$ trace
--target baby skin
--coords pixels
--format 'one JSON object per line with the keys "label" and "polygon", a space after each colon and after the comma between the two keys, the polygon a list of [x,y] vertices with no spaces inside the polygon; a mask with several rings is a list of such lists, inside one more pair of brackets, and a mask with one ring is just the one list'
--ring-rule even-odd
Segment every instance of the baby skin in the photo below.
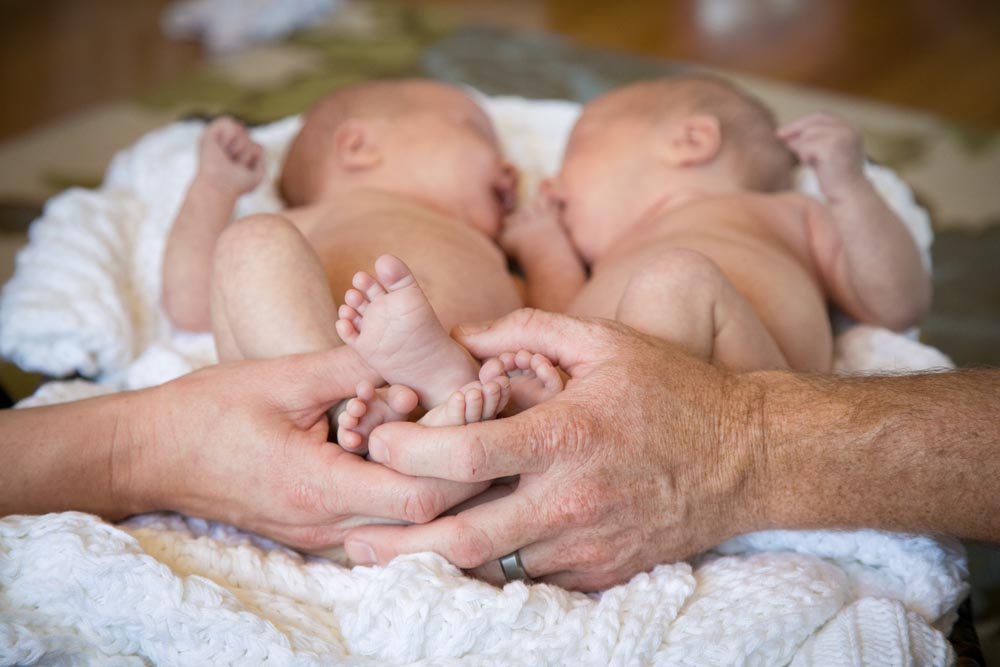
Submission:
{"label": "baby skin", "polygon": [[[360,390],[361,400],[343,414],[364,432],[368,423],[408,415],[416,402],[428,412],[445,405],[444,415],[457,414],[454,391],[464,391],[467,414],[492,415],[502,398],[496,376],[478,388],[479,365],[457,344],[439,345],[449,328],[461,322],[493,319],[523,305],[496,240],[501,218],[513,201],[517,175],[502,158],[489,118],[464,91],[431,81],[410,80],[361,84],[342,89],[321,100],[307,115],[283,165],[280,186],[288,207],[279,214],[258,214],[232,221],[237,199],[261,185],[266,158],[241,124],[224,117],[207,126],[200,143],[198,169],[168,238],[163,271],[163,304],[170,320],[180,329],[213,331],[220,361],[270,357],[337,348],[345,377]],[[368,324],[351,321],[357,344],[344,347],[335,298],[345,294],[357,317],[368,316]],[[405,322],[405,336],[435,341],[429,348],[388,345]],[[376,277],[355,273],[358,266],[374,266]],[[406,295],[419,291],[420,309]],[[370,342],[377,332],[386,341]],[[400,386],[375,389],[386,382]],[[439,411],[428,419],[443,419]]]}
{"label": "baby skin", "polygon": [[[409,387],[418,383],[436,383],[442,392],[454,384],[452,378],[476,372],[476,363],[462,347],[448,335],[409,268],[396,257],[384,254],[375,261],[375,276],[359,271],[353,278],[354,287],[346,292],[336,325],[337,334],[391,385],[380,395],[369,382],[359,383],[356,398],[350,401],[338,417],[338,443],[349,450],[360,451],[366,447],[367,436],[380,424],[404,419],[417,407],[418,397]],[[454,391],[444,403],[428,411],[418,422],[428,426],[450,426],[467,424],[494,418],[507,406],[513,388],[509,375],[514,377],[513,390],[522,409],[548,399],[562,389],[561,377],[546,357],[519,352],[488,361],[478,372],[479,378]]]}
{"label": "baby skin", "polygon": [[[712,78],[690,77],[636,84],[605,95],[586,106],[568,141],[560,173],[545,184],[534,205],[509,218],[500,241],[526,274],[529,305],[578,315],[614,318],[641,331],[674,342],[696,356],[735,370],[788,368],[827,372],[832,365],[833,345],[828,309],[831,302],[859,321],[901,330],[916,324],[929,307],[930,281],[912,237],[863,175],[863,149],[857,132],[835,117],[813,114],[778,131],[769,112],[758,102],[727,83]],[[827,203],[789,191],[795,156],[815,169]]]}

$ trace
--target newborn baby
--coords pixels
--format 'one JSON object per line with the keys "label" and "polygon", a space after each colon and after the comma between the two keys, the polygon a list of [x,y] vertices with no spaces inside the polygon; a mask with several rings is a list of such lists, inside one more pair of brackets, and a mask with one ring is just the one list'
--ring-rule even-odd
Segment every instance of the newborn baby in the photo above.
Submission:
{"label": "newborn baby", "polygon": [[[724,80],[706,77],[686,77],[638,83],[609,93],[586,105],[570,136],[559,175],[543,185],[539,198],[528,210],[510,218],[500,241],[521,266],[527,279],[529,305],[578,315],[614,318],[641,331],[674,342],[698,357],[738,370],[787,368],[825,372],[831,368],[833,349],[828,303],[834,303],[856,320],[900,330],[916,324],[929,307],[930,281],[911,235],[863,176],[863,151],[858,133],[833,116],[811,115],[777,131],[772,114],[757,101]],[[796,156],[815,169],[827,204],[789,190]]]}
{"label": "newborn baby", "polygon": [[[419,403],[424,409],[443,408],[427,417],[430,423],[459,423],[492,417],[506,401],[507,378],[499,374],[478,382],[479,365],[446,333],[456,322],[494,319],[522,305],[496,240],[502,216],[515,196],[516,174],[501,156],[491,123],[476,103],[460,89],[426,80],[363,83],[336,91],[316,104],[308,113],[284,164],[280,188],[290,208],[279,214],[253,215],[230,224],[236,199],[259,185],[264,173],[262,152],[241,125],[226,117],[209,125],[201,139],[198,170],[168,238],[163,271],[163,303],[170,320],[181,329],[213,331],[220,361],[304,353],[343,345],[338,330],[351,340],[356,351],[344,347],[343,370],[358,381],[358,397],[340,417],[340,444],[357,449],[374,424],[405,417]],[[340,325],[333,296],[345,294],[350,311]],[[375,265],[375,275],[355,272],[357,267]],[[374,392],[384,380],[394,385]]]}

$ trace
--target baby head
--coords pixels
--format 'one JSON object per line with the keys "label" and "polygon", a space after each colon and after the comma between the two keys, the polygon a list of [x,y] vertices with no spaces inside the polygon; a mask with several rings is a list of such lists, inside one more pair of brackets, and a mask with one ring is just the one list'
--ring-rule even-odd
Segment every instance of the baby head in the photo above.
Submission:
{"label": "baby head", "polygon": [[560,172],[552,181],[551,193],[564,208],[564,221],[585,259],[592,261],[628,228],[681,192],[713,192],[738,190],[775,191],[790,188],[794,157],[776,137],[776,124],[772,113],[759,101],[722,79],[705,76],[689,76],[642,82],[611,91],[587,104],[569,138]]}
{"label": "baby head", "polygon": [[479,105],[465,92],[452,86],[427,80],[399,80],[357,84],[337,90],[316,103],[305,116],[303,126],[288,152],[281,178],[281,191],[289,206],[309,205],[359,187],[376,188],[411,198],[445,214],[463,220],[492,238],[498,233],[501,215],[515,202],[516,172],[503,160],[491,122]]}

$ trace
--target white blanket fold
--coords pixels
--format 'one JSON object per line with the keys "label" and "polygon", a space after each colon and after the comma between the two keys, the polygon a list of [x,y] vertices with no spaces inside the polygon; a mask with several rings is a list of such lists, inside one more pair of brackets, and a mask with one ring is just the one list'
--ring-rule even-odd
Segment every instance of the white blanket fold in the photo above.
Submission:
{"label": "white blanket fold", "polygon": [[[688,563],[660,566],[600,595],[585,596],[544,585],[510,584],[501,590],[470,579],[433,553],[402,557],[385,567],[346,568],[320,558],[309,558],[227,526],[166,514],[146,515],[115,527],[87,514],[65,513],[0,519],[0,664],[189,665],[417,665],[944,665],[952,659],[944,637],[967,590],[965,557],[958,543],[926,537],[872,532],[777,531],[740,536]],[[24,367],[54,375],[81,373],[100,381],[49,383],[24,405],[44,404],[159,383],[214,360],[211,337],[173,332],[158,305],[161,258],[167,231],[194,170],[199,123],[177,123],[147,136],[115,158],[99,191],[70,190],[53,199],[31,229],[31,240],[0,300],[0,351]],[[524,171],[527,191],[556,166],[577,105],[499,97],[483,101],[496,121],[506,152]],[[838,334],[836,369],[843,372],[905,371],[950,365],[940,352],[882,329],[857,326]],[[237,213],[280,210],[274,182],[285,148],[299,125],[295,118],[253,130],[268,152],[269,177],[259,190],[241,199]],[[873,168],[869,174],[908,224],[926,254],[931,238],[927,216],[892,172]],[[808,174],[801,187],[816,192]]]}

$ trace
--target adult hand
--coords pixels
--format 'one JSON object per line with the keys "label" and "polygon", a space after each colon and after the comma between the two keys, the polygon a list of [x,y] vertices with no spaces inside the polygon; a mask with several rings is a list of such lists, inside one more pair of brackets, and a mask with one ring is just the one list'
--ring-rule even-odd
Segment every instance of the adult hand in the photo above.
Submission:
{"label": "adult hand", "polygon": [[134,405],[125,428],[117,429],[112,463],[121,497],[130,498],[130,511],[175,510],[190,515],[223,521],[311,552],[342,543],[346,531],[368,517],[422,523],[482,490],[486,485],[411,478],[347,452],[326,440],[329,428],[326,412],[338,401],[353,394],[355,382],[341,361],[348,347],[323,352],[269,360],[239,362],[210,367],[133,396]]}
{"label": "adult hand", "polygon": [[513,493],[420,526],[369,526],[350,531],[344,546],[355,562],[386,562],[401,553],[431,550],[495,583],[504,582],[496,559],[519,548],[524,568],[533,578],[571,588],[594,590],[617,584],[657,564],[688,557],[760,522],[753,502],[761,471],[754,458],[759,416],[758,398],[738,377],[694,359],[668,344],[609,321],[587,321],[528,309],[516,312],[486,327],[458,329],[454,336],[480,359],[518,348],[541,352],[557,362],[571,377],[560,395],[512,418],[459,427],[429,428],[404,423],[384,424],[370,435],[370,455],[400,473],[474,483],[520,474],[520,479]]}

